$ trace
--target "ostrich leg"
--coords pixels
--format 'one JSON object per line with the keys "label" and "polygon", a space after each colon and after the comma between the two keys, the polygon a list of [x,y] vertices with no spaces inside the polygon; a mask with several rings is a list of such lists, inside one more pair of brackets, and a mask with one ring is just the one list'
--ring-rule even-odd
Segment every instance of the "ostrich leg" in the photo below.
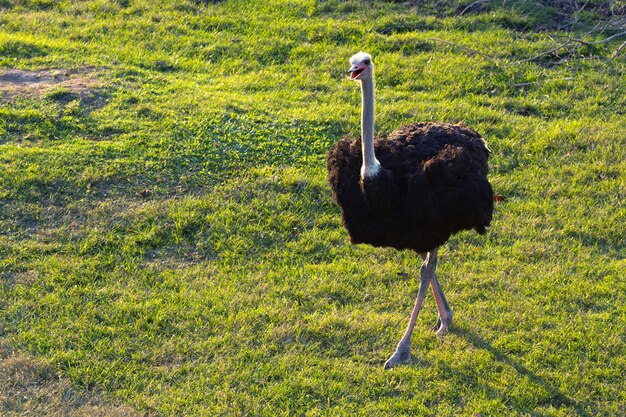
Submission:
{"label": "ostrich leg", "polygon": [[395,353],[388,359],[384,365],[385,369],[390,369],[399,364],[410,360],[410,340],[417,318],[421,306],[429,285],[434,276],[437,263],[437,248],[423,256],[424,262],[420,269],[420,283],[418,293],[408,326],[402,338],[398,344]]}
{"label": "ostrich leg", "polygon": [[436,332],[437,335],[441,336],[445,334],[452,320],[453,313],[448,304],[445,296],[435,274],[434,273],[431,282],[432,291],[436,301],[437,307],[439,312],[439,316],[437,321],[432,330]]}

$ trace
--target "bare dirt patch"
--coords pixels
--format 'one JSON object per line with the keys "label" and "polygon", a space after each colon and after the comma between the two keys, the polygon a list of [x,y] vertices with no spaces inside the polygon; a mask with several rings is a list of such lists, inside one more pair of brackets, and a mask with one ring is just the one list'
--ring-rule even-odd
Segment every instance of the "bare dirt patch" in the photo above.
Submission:
{"label": "bare dirt patch", "polygon": [[67,70],[51,69],[32,71],[13,69],[0,69],[0,99],[10,99],[16,97],[22,97],[37,98],[58,91],[66,92],[80,97],[88,95],[93,91],[102,87],[103,83],[99,76],[100,71],[96,68],[89,68],[78,70]]}

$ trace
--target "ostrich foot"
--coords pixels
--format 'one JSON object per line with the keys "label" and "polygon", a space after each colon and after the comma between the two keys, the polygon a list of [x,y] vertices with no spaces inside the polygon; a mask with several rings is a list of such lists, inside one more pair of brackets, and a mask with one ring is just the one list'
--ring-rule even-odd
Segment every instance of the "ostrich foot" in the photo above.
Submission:
{"label": "ostrich foot", "polygon": [[384,363],[384,368],[388,370],[393,368],[397,365],[408,362],[411,358],[410,351],[410,343],[404,343],[400,342],[396,350],[392,356]]}
{"label": "ostrich foot", "polygon": [[437,336],[441,336],[445,335],[448,331],[448,327],[450,326],[452,319],[452,311],[448,311],[444,317],[439,316],[437,321],[434,326],[433,325],[432,331],[434,331]]}
{"label": "ostrich foot", "polygon": [[435,324],[431,329],[433,332],[437,332],[441,326],[441,317],[439,316]]}

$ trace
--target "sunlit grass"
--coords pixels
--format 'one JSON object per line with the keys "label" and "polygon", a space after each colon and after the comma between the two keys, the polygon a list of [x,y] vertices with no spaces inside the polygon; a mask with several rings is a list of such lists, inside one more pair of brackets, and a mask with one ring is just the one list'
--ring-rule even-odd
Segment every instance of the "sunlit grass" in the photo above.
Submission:
{"label": "sunlit grass", "polygon": [[[626,100],[624,59],[601,60],[619,45],[619,39],[599,46],[594,54],[520,62],[552,48],[567,33],[549,29],[558,17],[554,8],[486,1],[482,12],[460,14],[469,4],[428,2],[421,6],[387,2],[292,1],[288,2],[10,1],[0,1],[0,68],[28,70],[40,75],[59,68],[59,83],[27,90],[0,85],[0,360],[8,351],[39,364],[42,381],[58,375],[76,390],[150,415],[466,415],[619,416],[626,405],[622,384],[626,357],[625,256]],[[493,152],[490,181],[506,201],[499,203],[487,236],[461,232],[441,248],[439,276],[456,316],[449,335],[439,340],[429,331],[437,315],[430,295],[414,333],[412,363],[384,373],[382,366],[403,332],[417,288],[419,257],[409,252],[349,245],[325,181],[325,151],[344,134],[359,134],[359,87],[346,79],[347,58],[359,49],[373,53],[377,74],[377,131],[383,135],[412,120],[462,122],[481,131]],[[0,402],[0,414],[22,415],[33,402]],[[572,27],[578,37],[590,31],[594,16],[589,15]]]}

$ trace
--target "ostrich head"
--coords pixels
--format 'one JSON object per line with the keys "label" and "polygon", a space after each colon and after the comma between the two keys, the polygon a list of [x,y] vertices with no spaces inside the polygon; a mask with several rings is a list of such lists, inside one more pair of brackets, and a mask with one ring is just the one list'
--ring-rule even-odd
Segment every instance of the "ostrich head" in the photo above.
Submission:
{"label": "ostrich head", "polygon": [[351,57],[350,60],[351,67],[349,71],[351,80],[361,80],[367,76],[371,76],[374,66],[370,55],[363,52],[359,52]]}

